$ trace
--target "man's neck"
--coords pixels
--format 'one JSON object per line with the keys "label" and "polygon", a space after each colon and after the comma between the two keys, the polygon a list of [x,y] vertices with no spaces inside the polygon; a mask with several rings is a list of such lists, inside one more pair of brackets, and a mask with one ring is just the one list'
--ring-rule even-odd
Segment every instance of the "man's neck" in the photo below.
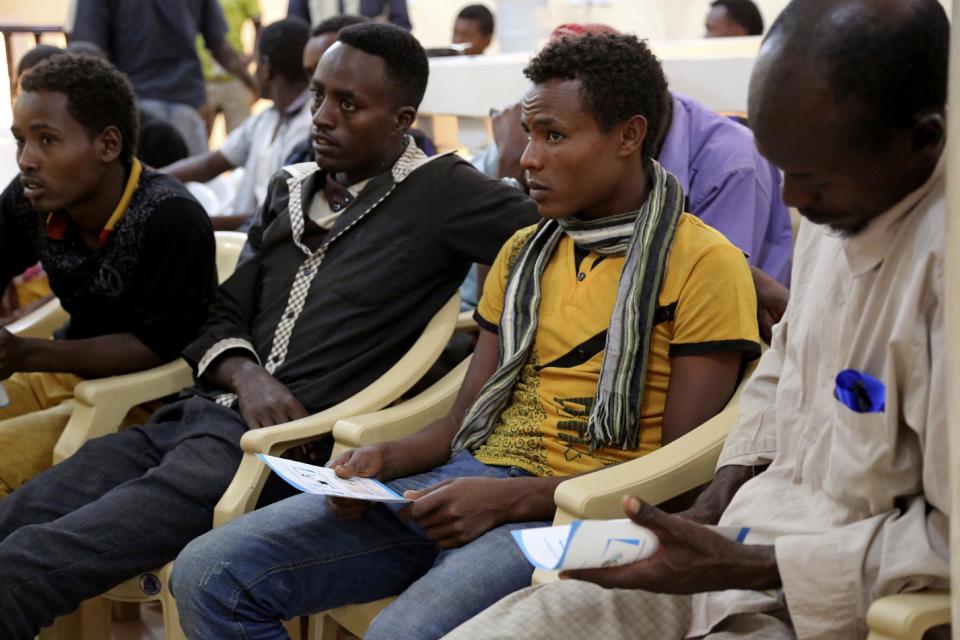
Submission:
{"label": "man's neck", "polygon": [[98,189],[87,198],[77,202],[67,208],[66,213],[82,233],[99,234],[116,208],[122,198],[129,172],[118,162],[114,162],[106,168]]}
{"label": "man's neck", "polygon": [[376,162],[369,167],[357,170],[358,171],[336,174],[341,178],[337,180],[348,186],[370,179],[392,168],[397,161],[406,149],[405,135],[395,144],[391,146],[391,152],[383,155],[380,160]]}
{"label": "man's neck", "polygon": [[628,177],[621,180],[621,188],[603,203],[596,206],[584,209],[581,214],[584,218],[594,220],[615,216],[640,209],[646,201],[651,187],[651,179],[649,174],[641,164],[636,171],[626,173]]}
{"label": "man's neck", "polygon": [[306,83],[296,83],[278,82],[273,90],[273,100],[274,106],[281,114],[287,111],[295,101],[306,89]]}

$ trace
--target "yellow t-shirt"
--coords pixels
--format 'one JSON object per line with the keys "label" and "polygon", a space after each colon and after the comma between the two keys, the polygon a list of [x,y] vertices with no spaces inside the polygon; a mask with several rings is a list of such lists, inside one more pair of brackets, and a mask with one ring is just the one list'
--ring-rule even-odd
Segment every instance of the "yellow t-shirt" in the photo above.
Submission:
{"label": "yellow t-shirt", "polygon": [[[602,366],[604,345],[625,256],[604,257],[587,251],[578,267],[574,243],[567,235],[560,240],[544,271],[538,324],[531,354],[488,440],[474,452],[477,459],[490,465],[517,466],[538,476],[567,475],[584,472],[644,455],[660,446],[662,422],[671,369],[671,357],[741,350],[752,358],[759,353],[755,290],[745,256],[720,233],[690,214],[681,215],[659,297],[658,321],[653,332],[639,420],[639,449],[628,451],[609,446],[591,452],[586,444],[585,432]],[[480,326],[496,332],[502,312],[510,266],[534,228],[520,230],[504,245],[490,270],[476,314]]]}

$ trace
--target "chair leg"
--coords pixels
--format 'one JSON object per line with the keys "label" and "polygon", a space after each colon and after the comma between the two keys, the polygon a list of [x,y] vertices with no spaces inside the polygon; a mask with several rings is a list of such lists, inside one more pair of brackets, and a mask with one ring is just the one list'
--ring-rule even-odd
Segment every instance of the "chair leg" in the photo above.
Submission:
{"label": "chair leg", "polygon": [[39,640],[75,640],[79,638],[86,640],[110,640],[112,623],[110,602],[98,597],[83,602],[77,610],[68,615],[57,618],[52,625],[41,630],[39,636]]}
{"label": "chair leg", "polygon": [[310,616],[308,620],[307,633],[305,640],[338,640],[340,629],[340,625],[330,616],[321,613]]}
{"label": "chair leg", "polygon": [[164,640],[187,640],[186,636],[179,622],[178,612],[175,601],[170,592],[167,584],[164,584],[164,588],[160,595],[164,628]]}

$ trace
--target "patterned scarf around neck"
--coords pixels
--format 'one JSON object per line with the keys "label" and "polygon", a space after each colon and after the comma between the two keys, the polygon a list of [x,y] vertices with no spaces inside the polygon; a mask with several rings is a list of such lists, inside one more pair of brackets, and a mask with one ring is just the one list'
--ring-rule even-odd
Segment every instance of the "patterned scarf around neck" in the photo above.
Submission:
{"label": "patterned scarf around neck", "polygon": [[476,449],[486,441],[509,400],[512,390],[529,355],[537,327],[542,275],[561,237],[568,234],[579,247],[605,255],[626,255],[607,336],[601,373],[598,381],[596,402],[588,421],[587,438],[592,450],[608,445],[632,450],[638,446],[638,420],[655,313],[670,250],[683,207],[684,195],[677,179],[651,160],[652,187],[641,210],[609,218],[587,221],[574,217],[543,222],[517,256],[509,276],[499,328],[499,352],[497,369],[478,394],[453,442],[452,452]]}

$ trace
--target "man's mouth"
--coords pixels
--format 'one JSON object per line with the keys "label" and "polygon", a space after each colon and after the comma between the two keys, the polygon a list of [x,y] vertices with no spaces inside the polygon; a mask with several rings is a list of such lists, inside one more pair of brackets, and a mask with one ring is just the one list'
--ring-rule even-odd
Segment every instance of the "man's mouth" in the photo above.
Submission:
{"label": "man's mouth", "polygon": [[46,188],[46,186],[44,182],[35,178],[29,177],[21,176],[20,181],[24,191],[24,195],[29,199],[35,198],[41,194]]}

